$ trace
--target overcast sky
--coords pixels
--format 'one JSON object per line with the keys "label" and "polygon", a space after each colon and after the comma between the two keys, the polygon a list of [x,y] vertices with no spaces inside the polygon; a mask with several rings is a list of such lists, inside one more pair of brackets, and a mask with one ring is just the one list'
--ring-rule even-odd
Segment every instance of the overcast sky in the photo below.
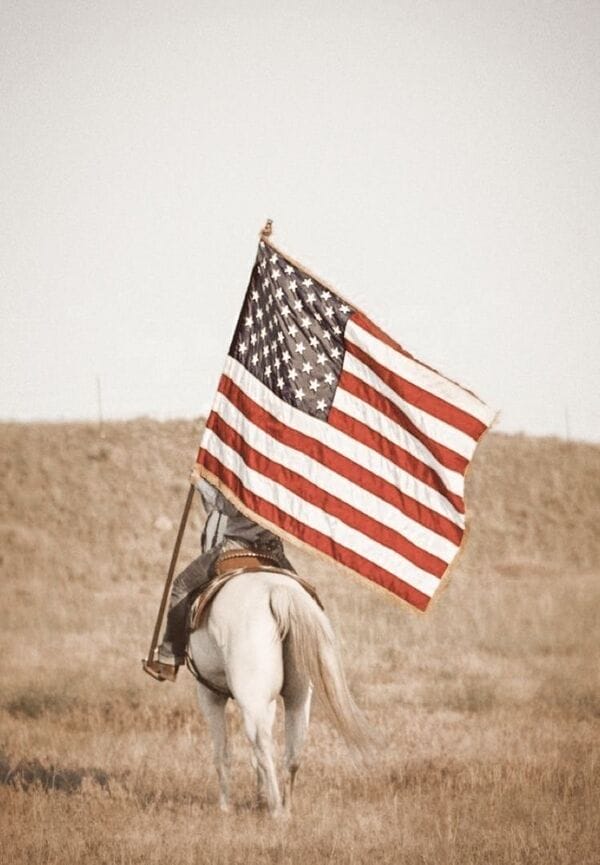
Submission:
{"label": "overcast sky", "polygon": [[432,2],[219,2],[2,0],[1,19],[0,246],[2,381],[0,419],[96,419],[98,378],[105,418],[199,416],[209,409],[253,262],[259,230],[267,216],[275,220],[274,240],[365,310],[416,356],[467,386],[502,413],[496,429],[600,440],[600,236],[600,2],[483,0]]}

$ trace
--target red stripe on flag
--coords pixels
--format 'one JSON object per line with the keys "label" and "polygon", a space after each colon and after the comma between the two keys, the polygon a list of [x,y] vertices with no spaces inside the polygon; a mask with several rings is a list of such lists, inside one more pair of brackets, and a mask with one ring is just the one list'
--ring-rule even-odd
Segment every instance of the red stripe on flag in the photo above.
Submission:
{"label": "red stripe on flag", "polygon": [[[486,429],[486,425],[465,411],[424,389],[405,379],[376,360],[369,354],[346,338],[346,349],[372,370],[393,390],[403,399],[420,409],[454,427],[477,441]],[[362,327],[363,321],[354,320]],[[402,352],[406,356],[411,357]]]}
{"label": "red stripe on flag", "polygon": [[331,407],[328,417],[328,423],[332,426],[349,435],[366,446],[377,452],[433,489],[445,498],[459,513],[464,514],[465,510],[463,498],[448,490],[435,470],[375,430],[339,409]]}
{"label": "red stripe on flag", "polygon": [[393,484],[340,454],[320,441],[285,425],[251,399],[227,376],[222,374],[218,389],[234,405],[255,424],[266,433],[282,443],[303,453],[387,502],[415,521],[459,546],[464,532],[455,523],[402,492]]}
{"label": "red stripe on flag", "polygon": [[431,370],[431,368],[417,360],[412,355],[369,319],[360,310],[356,310],[351,316],[353,323],[360,327],[397,352]]}
{"label": "red stripe on flag", "polygon": [[326,513],[339,519],[347,525],[396,552],[422,570],[441,578],[447,566],[446,562],[417,546],[394,529],[357,510],[339,498],[331,494],[288,467],[258,452],[214,410],[208,419],[207,426],[253,470],[279,484]]}
{"label": "red stripe on flag", "polygon": [[424,612],[430,600],[429,597],[379,566],[339,544],[334,543],[329,537],[297,520],[271,503],[253,493],[245,487],[236,475],[205,450],[200,449],[198,463],[220,479],[237,497],[246,507],[272,524],[281,527],[284,531],[324,553],[335,561],[345,565],[361,575],[390,591]]}
{"label": "red stripe on flag", "polygon": [[388,398],[353,374],[343,369],[340,377],[338,386],[360,399],[409,432],[413,437],[417,439],[433,454],[437,461],[449,469],[463,474],[468,464],[468,460],[451,449],[430,438],[417,427],[403,411]]}

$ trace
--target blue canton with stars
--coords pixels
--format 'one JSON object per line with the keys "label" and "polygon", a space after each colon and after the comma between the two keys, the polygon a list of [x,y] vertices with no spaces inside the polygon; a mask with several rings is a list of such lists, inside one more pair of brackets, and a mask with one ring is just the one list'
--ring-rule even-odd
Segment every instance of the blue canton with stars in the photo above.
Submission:
{"label": "blue canton with stars", "polygon": [[342,368],[344,352],[343,334],[347,320],[354,310],[334,293],[322,285],[261,240],[242,310],[229,352],[242,365],[282,400],[314,417],[327,419]]}

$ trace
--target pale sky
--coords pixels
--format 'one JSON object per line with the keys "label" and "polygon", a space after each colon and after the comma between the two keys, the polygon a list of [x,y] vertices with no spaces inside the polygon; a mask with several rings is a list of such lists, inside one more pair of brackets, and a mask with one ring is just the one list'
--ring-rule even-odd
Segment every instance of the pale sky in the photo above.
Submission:
{"label": "pale sky", "polygon": [[466,386],[501,412],[497,430],[600,440],[600,193],[600,2],[483,0],[432,2],[211,2],[4,0],[0,8],[0,189],[1,378],[0,419],[97,419],[96,379],[100,379],[104,418],[197,417],[210,407],[254,259],[259,230],[268,216],[275,221],[274,241],[341,291],[416,356]]}

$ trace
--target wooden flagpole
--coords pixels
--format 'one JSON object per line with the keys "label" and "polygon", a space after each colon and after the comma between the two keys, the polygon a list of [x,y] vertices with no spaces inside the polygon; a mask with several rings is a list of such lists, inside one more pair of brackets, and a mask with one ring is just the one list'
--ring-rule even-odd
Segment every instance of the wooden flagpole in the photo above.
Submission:
{"label": "wooden flagpole", "polygon": [[[173,579],[180,548],[184,533],[193,497],[195,486],[191,483],[187,496],[172,554],[171,560],[156,621],[147,658],[142,660],[143,669],[153,677],[158,678],[156,671],[149,666],[154,659],[155,651],[157,647],[165,611]],[[260,234],[261,237],[269,237],[272,232],[272,220],[268,219]]]}
{"label": "wooden flagpole", "polygon": [[181,544],[193,498],[195,488],[194,484],[190,484],[186,500],[172,554],[169,568],[161,601],[149,650],[147,659],[142,660],[143,669],[155,678],[156,676],[155,672],[149,668],[148,664],[153,661],[160,634],[163,619],[173,579]]}

